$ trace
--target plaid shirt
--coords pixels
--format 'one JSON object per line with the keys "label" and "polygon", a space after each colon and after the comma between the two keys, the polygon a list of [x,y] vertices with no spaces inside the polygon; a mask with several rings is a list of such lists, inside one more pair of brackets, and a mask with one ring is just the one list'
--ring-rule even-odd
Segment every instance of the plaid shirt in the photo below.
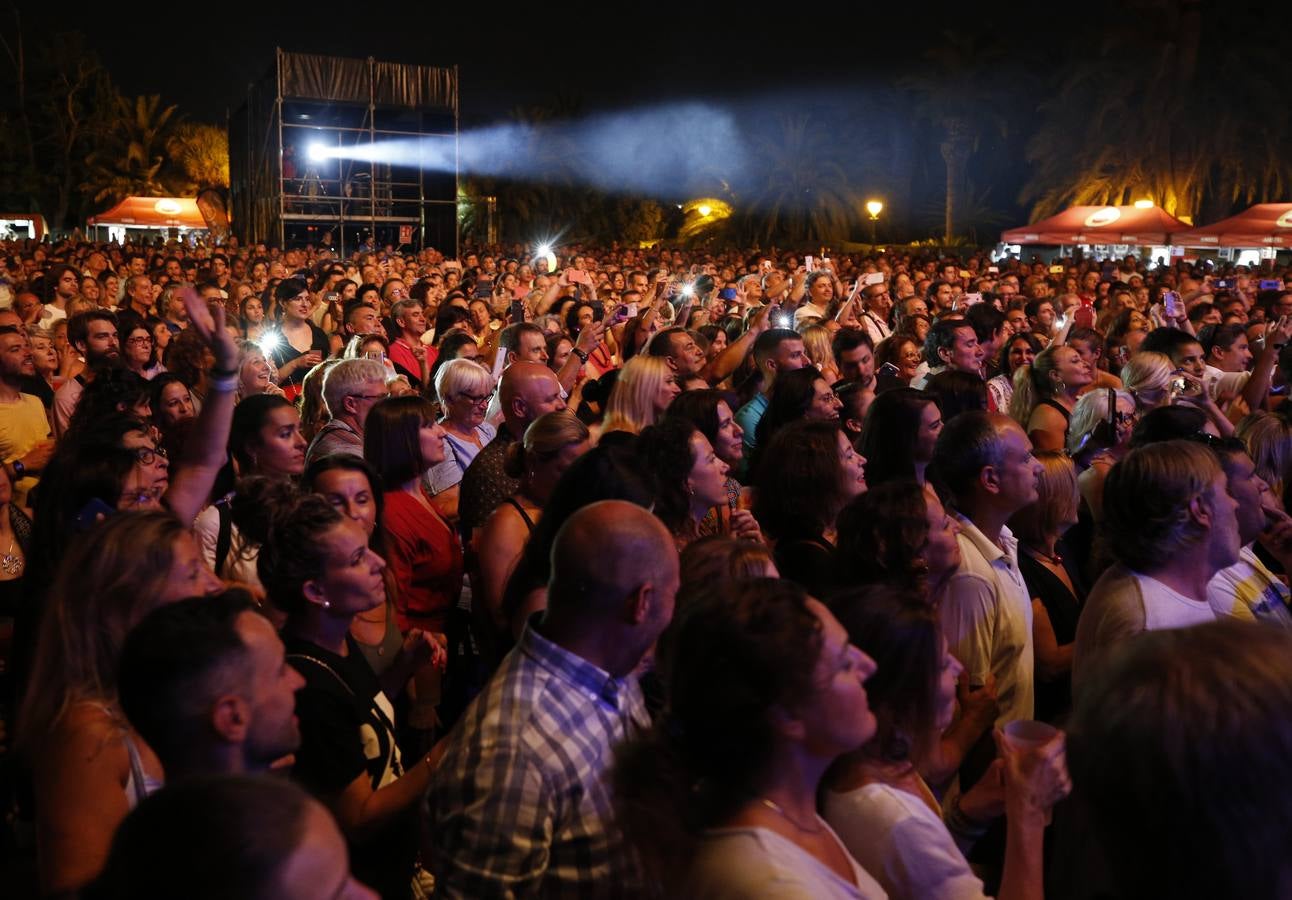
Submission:
{"label": "plaid shirt", "polygon": [[611,792],[607,776],[615,744],[650,724],[636,678],[618,679],[541,637],[530,627],[450,735],[448,748],[428,792],[428,848],[424,855],[436,877],[437,896],[481,898],[527,896],[596,898],[638,895],[642,886],[637,860],[612,822]]}

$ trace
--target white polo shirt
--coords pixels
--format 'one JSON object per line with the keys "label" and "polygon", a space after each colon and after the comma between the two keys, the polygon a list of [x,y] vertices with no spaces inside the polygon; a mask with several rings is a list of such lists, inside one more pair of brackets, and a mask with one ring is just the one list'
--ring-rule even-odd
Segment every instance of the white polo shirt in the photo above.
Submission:
{"label": "white polo shirt", "polygon": [[946,586],[940,604],[942,627],[951,653],[964,665],[971,684],[982,685],[988,673],[994,674],[999,708],[998,725],[1034,718],[1034,654],[1031,598],[1017,563],[1017,541],[1007,527],[1002,529],[999,545],[987,538],[972,522],[961,515],[959,541],[961,564]]}

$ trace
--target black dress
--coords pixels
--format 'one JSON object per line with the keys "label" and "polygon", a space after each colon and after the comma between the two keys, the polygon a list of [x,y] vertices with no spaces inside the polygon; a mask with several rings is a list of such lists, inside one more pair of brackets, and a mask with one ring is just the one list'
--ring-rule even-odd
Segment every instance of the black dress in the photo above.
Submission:
{"label": "black dress", "polygon": [[[1021,547],[1018,556],[1020,570],[1032,598],[1040,600],[1048,615],[1059,646],[1072,643],[1075,639],[1078,618],[1086,597],[1087,590],[1077,566],[1060,542],[1058,549],[1063,559],[1063,567],[1076,591],[1075,596],[1057,576]],[[1042,680],[1038,672],[1035,682],[1035,711],[1038,721],[1057,722],[1067,715],[1071,707],[1071,674],[1069,672],[1049,680]]]}
{"label": "black dress", "polygon": [[[311,346],[305,351],[299,351],[284,338],[270,351],[270,358],[275,367],[280,369],[289,362],[312,351],[319,351],[323,359],[327,359],[331,352],[330,344],[327,334],[317,326],[310,322],[311,338]],[[279,382],[283,385],[290,385],[300,384],[311,369],[305,367],[301,367],[294,370]]]}

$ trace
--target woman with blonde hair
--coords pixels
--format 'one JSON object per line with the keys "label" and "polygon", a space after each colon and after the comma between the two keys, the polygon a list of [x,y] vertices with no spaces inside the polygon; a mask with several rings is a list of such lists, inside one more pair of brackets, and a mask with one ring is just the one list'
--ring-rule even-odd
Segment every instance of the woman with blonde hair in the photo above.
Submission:
{"label": "woman with blonde hair", "polygon": [[1039,450],[1062,450],[1065,445],[1070,421],[1080,390],[1094,381],[1093,369],[1074,348],[1061,345],[1049,347],[1037,354],[1030,366],[1020,366],[1014,373],[1014,391],[1010,401],[1009,413],[1025,430],[1034,447]]}
{"label": "woman with blonde hair", "polygon": [[476,541],[478,578],[473,578],[473,596],[487,614],[498,639],[509,634],[509,624],[502,608],[502,599],[507,582],[561,475],[591,446],[588,427],[567,409],[542,414],[526,429],[523,440],[510,445],[504,467],[507,475],[520,481],[519,491],[502,501],[486,521]]}
{"label": "woman with blonde hair", "polygon": [[1167,402],[1169,398],[1170,384],[1175,367],[1167,355],[1151,351],[1145,351],[1132,354],[1120,373],[1120,377],[1126,389],[1134,399],[1141,415]]}
{"label": "woman with blonde hair", "polygon": [[119,651],[127,633],[152,609],[187,597],[212,594],[222,585],[204,562],[194,534],[172,514],[160,511],[118,513],[81,536],[69,550],[50,589],[39,632],[31,676],[20,719],[21,748],[33,769],[41,894],[71,893],[95,878],[106,859],[113,834],[126,813],[161,782],[160,763],[127,722],[116,701],[116,672]]}
{"label": "woman with blonde hair", "polygon": [[457,520],[460,486],[464,473],[476,456],[497,434],[496,428],[486,420],[488,406],[495,391],[495,381],[490,371],[473,359],[460,358],[451,360],[439,367],[434,376],[434,385],[439,401],[442,416],[438,422],[444,428],[445,458],[426,473],[426,487],[438,510],[449,519]]}
{"label": "woman with blonde hair", "polygon": [[1060,720],[1071,707],[1071,670],[1077,622],[1087,591],[1080,569],[1061,542],[1064,534],[1077,523],[1080,504],[1076,466],[1063,451],[1043,451],[1035,454],[1043,469],[1037,480],[1037,499],[1010,517],[1009,526],[1018,541],[1018,565],[1032,599],[1036,676],[1036,718],[1051,722]]}
{"label": "woman with blonde hair", "polygon": [[281,395],[282,391],[275,385],[276,371],[258,344],[250,341],[241,341],[239,345],[240,356],[238,366],[238,377],[237,400],[240,401],[247,397],[257,394],[270,394]]}
{"label": "woman with blonde hair", "polygon": [[833,385],[840,377],[832,346],[832,336],[829,329],[825,325],[814,323],[803,328],[801,332],[806,354],[828,385]]}
{"label": "woman with blonde hair", "polygon": [[[1187,404],[1202,411],[1219,436],[1226,437],[1234,435],[1234,427],[1206,390],[1200,379],[1178,368],[1166,354],[1150,351],[1142,351],[1131,356],[1121,373],[1121,379],[1126,389],[1134,396],[1141,417],[1153,409],[1175,402]],[[1185,389],[1180,392],[1178,382],[1183,382]]]}
{"label": "woman with blonde hair", "polygon": [[1257,411],[1247,416],[1238,423],[1235,434],[1246,446],[1255,466],[1256,474],[1268,484],[1275,497],[1282,497],[1292,462],[1292,423],[1281,416],[1264,411]]}
{"label": "woman with blonde hair", "polygon": [[622,369],[608,400],[600,431],[601,436],[614,430],[638,434],[644,428],[657,422],[672,401],[681,391],[674,372],[664,358],[645,355],[632,357]]}

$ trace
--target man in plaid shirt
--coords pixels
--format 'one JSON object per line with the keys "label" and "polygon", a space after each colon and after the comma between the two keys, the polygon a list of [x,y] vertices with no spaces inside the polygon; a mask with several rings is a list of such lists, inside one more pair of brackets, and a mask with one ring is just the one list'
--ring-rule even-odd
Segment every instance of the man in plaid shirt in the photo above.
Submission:
{"label": "man in plaid shirt", "polygon": [[678,582],[678,562],[673,540],[662,524],[643,508],[623,501],[603,501],[584,508],[570,517],[555,539],[547,608],[540,622],[533,620],[488,685],[462,716],[429,789],[426,859],[437,880],[437,895],[448,897],[611,897],[639,895],[643,884],[635,856],[614,824],[608,775],[616,743],[650,725],[634,671],[671,619]]}

